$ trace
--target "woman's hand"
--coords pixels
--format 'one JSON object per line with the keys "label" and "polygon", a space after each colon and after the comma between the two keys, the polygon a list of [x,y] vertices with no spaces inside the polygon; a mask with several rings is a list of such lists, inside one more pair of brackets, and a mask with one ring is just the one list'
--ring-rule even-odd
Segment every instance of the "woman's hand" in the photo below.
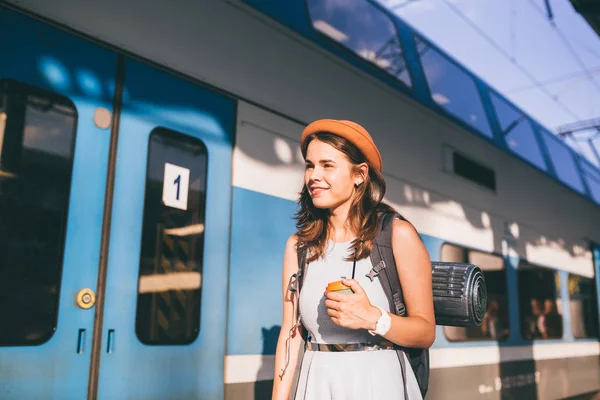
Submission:
{"label": "woman's hand", "polygon": [[339,326],[352,329],[360,329],[375,330],[377,322],[381,315],[381,311],[376,307],[371,304],[363,288],[356,280],[349,279],[341,281],[344,285],[348,286],[353,290],[353,294],[346,293],[328,292],[325,293],[326,299],[325,304],[332,321]]}

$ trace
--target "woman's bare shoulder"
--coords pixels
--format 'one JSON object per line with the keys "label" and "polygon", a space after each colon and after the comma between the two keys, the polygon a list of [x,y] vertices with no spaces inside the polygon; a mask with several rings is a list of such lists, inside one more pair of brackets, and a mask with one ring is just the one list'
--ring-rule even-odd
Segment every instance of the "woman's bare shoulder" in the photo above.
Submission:
{"label": "woman's bare shoulder", "polygon": [[404,241],[407,240],[419,240],[418,234],[414,226],[408,221],[396,218],[393,222],[392,237],[393,241],[400,240]]}
{"label": "woman's bare shoulder", "polygon": [[293,233],[287,240],[286,245],[286,253],[288,252],[292,252],[296,254],[298,238],[297,233]]}
{"label": "woman's bare shoulder", "polygon": [[284,258],[283,269],[284,267],[285,274],[291,274],[296,272],[298,268],[297,253],[297,246],[298,238],[295,233],[289,237],[286,243]]}

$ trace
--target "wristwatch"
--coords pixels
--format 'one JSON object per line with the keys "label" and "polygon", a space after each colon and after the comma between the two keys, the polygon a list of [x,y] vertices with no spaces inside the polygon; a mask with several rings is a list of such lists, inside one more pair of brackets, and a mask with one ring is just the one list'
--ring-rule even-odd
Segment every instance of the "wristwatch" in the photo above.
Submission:
{"label": "wristwatch", "polygon": [[383,336],[388,332],[391,327],[391,318],[388,312],[384,310],[380,307],[376,306],[382,313],[381,317],[377,321],[375,330],[368,330],[369,333],[374,336],[378,334],[378,335]]}

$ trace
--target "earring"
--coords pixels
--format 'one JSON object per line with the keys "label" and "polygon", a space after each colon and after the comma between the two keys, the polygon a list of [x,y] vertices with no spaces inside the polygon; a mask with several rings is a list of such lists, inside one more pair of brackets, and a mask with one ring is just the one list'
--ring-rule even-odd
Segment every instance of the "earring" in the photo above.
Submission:
{"label": "earring", "polygon": [[359,186],[358,182],[357,184],[356,182],[354,185],[355,188],[358,188]]}

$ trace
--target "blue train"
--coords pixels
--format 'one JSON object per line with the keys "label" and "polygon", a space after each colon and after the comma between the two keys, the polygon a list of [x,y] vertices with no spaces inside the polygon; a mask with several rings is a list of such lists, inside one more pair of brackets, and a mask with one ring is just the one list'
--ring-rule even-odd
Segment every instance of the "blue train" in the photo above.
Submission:
{"label": "blue train", "polygon": [[386,199],[416,225],[433,260],[471,262],[482,266],[488,285],[488,323],[472,328],[439,327],[431,354],[432,372],[428,399],[519,399],[592,398],[600,389],[600,356],[597,290],[600,267],[600,165],[580,156],[517,107],[376,2],[368,0],[203,0],[174,2],[44,0],[0,1],[0,344],[0,399],[270,399],[274,355],[281,315],[281,267],[285,241],[294,231],[293,216],[304,170],[298,139],[303,125],[318,118],[353,119],[366,126],[380,146],[388,189]]}

